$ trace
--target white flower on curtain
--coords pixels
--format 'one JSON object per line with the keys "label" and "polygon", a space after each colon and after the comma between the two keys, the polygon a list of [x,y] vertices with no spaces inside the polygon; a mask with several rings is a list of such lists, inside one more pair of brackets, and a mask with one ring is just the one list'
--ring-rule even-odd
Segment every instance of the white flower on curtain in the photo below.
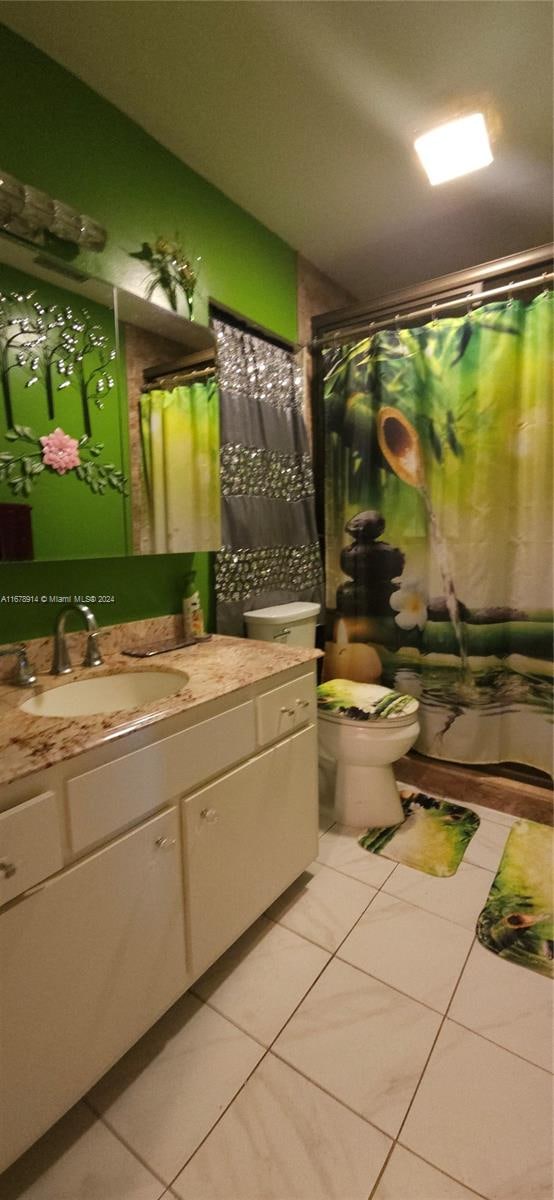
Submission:
{"label": "white flower on curtain", "polygon": [[415,628],[424,629],[427,621],[427,597],[421,581],[414,576],[405,575],[392,579],[392,583],[398,585],[398,590],[392,593],[390,597],[390,604],[396,614],[394,620],[399,627],[405,630],[411,630]]}

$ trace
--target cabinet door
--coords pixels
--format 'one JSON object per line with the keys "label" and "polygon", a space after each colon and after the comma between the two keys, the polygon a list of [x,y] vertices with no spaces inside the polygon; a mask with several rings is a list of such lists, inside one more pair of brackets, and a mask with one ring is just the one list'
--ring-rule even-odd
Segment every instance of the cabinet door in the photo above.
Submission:
{"label": "cabinet door", "polygon": [[197,978],[275,899],[305,868],[317,853],[317,741],[315,727],[311,726],[183,801],[185,837],[185,882],[190,922],[193,977]]}
{"label": "cabinet door", "polygon": [[179,823],[174,807],[18,900],[0,914],[0,1171],[36,1139],[125,1052],[187,987]]}

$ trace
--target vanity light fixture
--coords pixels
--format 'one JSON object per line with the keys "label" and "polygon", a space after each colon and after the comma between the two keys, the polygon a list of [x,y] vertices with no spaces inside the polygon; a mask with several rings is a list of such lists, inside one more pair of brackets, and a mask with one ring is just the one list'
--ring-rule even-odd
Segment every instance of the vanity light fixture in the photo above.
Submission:
{"label": "vanity light fixture", "polygon": [[45,241],[45,234],[50,233],[62,241],[77,246],[81,249],[101,252],[106,244],[107,232],[98,222],[31,186],[22,183],[9,174],[0,170],[0,229],[27,241],[42,245]]}
{"label": "vanity light fixture", "polygon": [[440,125],[417,138],[413,144],[432,185],[437,185],[480,169],[492,163],[493,159],[486,122],[483,113],[475,112]]}

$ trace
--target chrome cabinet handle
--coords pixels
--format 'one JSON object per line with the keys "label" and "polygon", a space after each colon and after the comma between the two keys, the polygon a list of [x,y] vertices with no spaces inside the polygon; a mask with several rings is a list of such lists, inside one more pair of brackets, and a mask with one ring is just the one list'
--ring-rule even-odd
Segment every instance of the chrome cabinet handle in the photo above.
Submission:
{"label": "chrome cabinet handle", "polygon": [[309,700],[301,699],[297,699],[295,704],[299,707],[303,708],[307,708],[311,705]]}
{"label": "chrome cabinet handle", "polygon": [[156,847],[160,849],[169,849],[176,845],[176,839],[170,839],[164,836],[159,836],[161,837],[156,838],[155,843]]}
{"label": "chrome cabinet handle", "polygon": [[0,861],[0,869],[5,879],[9,879],[15,875],[17,868],[15,864],[11,862],[4,861]]}
{"label": "chrome cabinet handle", "polygon": [[216,810],[207,808],[200,811],[200,818],[209,823],[213,823],[217,822],[219,818]]}
{"label": "chrome cabinet handle", "polygon": [[293,717],[295,714],[295,710],[292,708],[286,707],[282,707],[281,710],[281,714],[286,715]]}

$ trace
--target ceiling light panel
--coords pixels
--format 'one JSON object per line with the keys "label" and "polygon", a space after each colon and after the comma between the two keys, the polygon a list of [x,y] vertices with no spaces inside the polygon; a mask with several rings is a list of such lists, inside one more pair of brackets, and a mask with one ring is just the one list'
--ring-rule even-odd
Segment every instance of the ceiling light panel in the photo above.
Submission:
{"label": "ceiling light panel", "polygon": [[485,118],[482,113],[474,113],[441,125],[418,137],[414,144],[417,153],[432,185],[440,184],[480,169],[490,164],[493,159]]}

